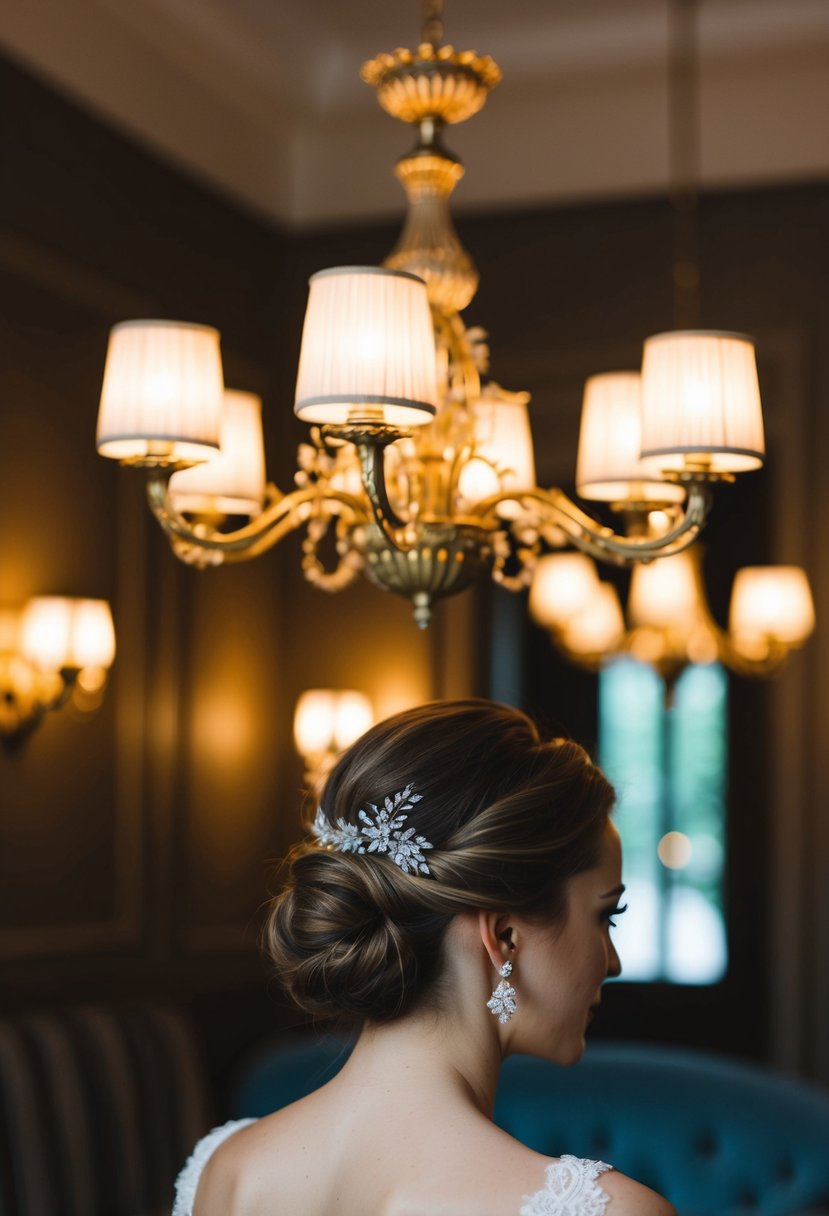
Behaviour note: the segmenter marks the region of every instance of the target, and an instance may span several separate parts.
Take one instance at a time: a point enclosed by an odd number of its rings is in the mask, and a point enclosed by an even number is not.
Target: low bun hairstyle
[[[265,928],[265,944],[281,983],[298,1006],[317,1020],[386,1021],[410,1011],[435,992],[442,962],[442,939],[456,913],[481,908],[552,921],[565,916],[567,880],[598,863],[600,840],[615,798],[611,785],[579,745],[564,739],[542,740],[533,722],[518,710],[481,699],[436,702],[405,711],[374,726],[342,755],[325,784],[320,806],[327,821],[358,824],[358,810],[412,785],[422,799],[409,811],[407,823],[434,845],[427,855],[430,875],[404,873],[387,855],[342,853],[321,848],[312,838],[296,847],[288,857],[285,887],[272,903]]]

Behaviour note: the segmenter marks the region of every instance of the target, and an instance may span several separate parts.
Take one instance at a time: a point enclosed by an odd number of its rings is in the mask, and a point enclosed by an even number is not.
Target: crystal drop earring
[[[517,1011],[516,991],[513,985],[507,981],[512,972],[512,964],[508,959],[499,969],[498,974],[502,977],[487,1003],[487,1007],[493,1015],[498,1017],[499,1023],[506,1024]]]

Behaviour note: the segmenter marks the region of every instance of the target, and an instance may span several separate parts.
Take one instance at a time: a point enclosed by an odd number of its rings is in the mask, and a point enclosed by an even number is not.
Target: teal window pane
[[[721,980],[727,967],[724,899],[725,835],[725,799],[727,775],[727,676],[721,665],[689,666],[679,679],[668,701],[662,679],[647,665],[623,657],[602,670],[599,681],[599,760],[618,791],[617,825],[622,839],[629,909],[615,933],[626,980],[705,984]]]

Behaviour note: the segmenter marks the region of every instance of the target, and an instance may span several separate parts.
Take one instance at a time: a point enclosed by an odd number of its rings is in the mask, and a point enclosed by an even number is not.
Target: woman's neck
[[[429,1010],[408,1015],[385,1024],[365,1026],[351,1057],[341,1075],[348,1083],[389,1093],[399,1086],[405,1089],[406,1100],[445,1104],[450,1101],[476,1108],[488,1118],[492,1117],[497,1081],[502,1059],[497,1035],[485,1016],[472,1018]]]

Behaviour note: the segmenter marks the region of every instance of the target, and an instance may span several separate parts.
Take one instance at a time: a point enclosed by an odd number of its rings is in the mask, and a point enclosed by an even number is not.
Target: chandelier
[[[98,704],[115,652],[115,637],[110,609],[107,601],[39,595],[31,599],[20,609],[0,610],[0,741],[7,750],[16,750],[40,724],[47,713],[64,707],[74,691],[82,708],[93,708]]]
[[[794,566],[742,567],[735,576],[729,610],[729,630],[721,629],[709,609],[702,575],[699,545],[650,565],[637,564],[632,573],[625,614],[614,584],[600,579],[594,562],[581,553],[549,554],[539,559],[530,591],[530,613],[536,623],[549,631],[554,644],[570,662],[594,671],[623,654],[654,667],[670,688],[688,665],[719,662],[737,675],[766,677],[778,670],[793,650],[802,646],[813,632],[815,620],[811,590],[804,569]]]
[[[547,554],[537,561],[530,589],[529,610],[535,622],[549,630],[554,644],[569,660],[593,670],[622,653],[653,665],[670,686],[688,664],[720,662],[740,675],[766,675],[777,669],[793,649],[802,645],[814,629],[814,607],[806,572],[795,566],[746,567],[738,571],[734,584],[727,633],[716,624],[707,603],[697,545],[652,564],[637,564],[633,569],[627,608],[628,628],[614,584],[599,579],[595,564],[583,553]],[[623,372],[592,376],[586,382],[582,406],[576,478],[577,493],[583,498],[601,501],[629,497],[638,471],[642,385],[639,373]],[[666,525],[663,510],[644,511],[636,526],[659,535]]]
[[[294,486],[287,494],[265,479],[259,399],[223,388],[218,333],[208,327],[177,322],[129,321],[113,328],[107,354],[97,432],[98,452],[146,471],[149,505],[180,560],[199,567],[254,558],[296,529],[304,528],[302,566],[305,577],[322,590],[339,591],[363,573],[374,585],[410,598],[418,626],[427,626],[435,599],[456,593],[486,574],[513,591],[527,586],[542,550],[570,545],[593,558],[622,565],[679,553],[695,540],[709,511],[712,483],[763,464],[763,429],[753,343],[742,335],[692,330],[656,335],[644,343],[641,446],[635,453],[636,476],[604,498],[623,521],[618,531],[593,518],[559,489],[536,486],[526,393],[505,391],[489,375],[489,351],[483,330],[467,328],[460,315],[476,294],[478,275],[453,226],[448,201],[464,167],[442,141],[446,126],[465,121],[481,109],[502,74],[492,59],[442,43],[441,4],[428,0],[421,44],[364,63],[362,75],[386,111],[412,127],[415,141],[395,166],[409,203],[402,235],[382,267],[337,267],[312,276],[300,354],[295,413],[310,424],[309,442],[300,445]],[[660,530],[643,526],[654,507],[662,508]]]

